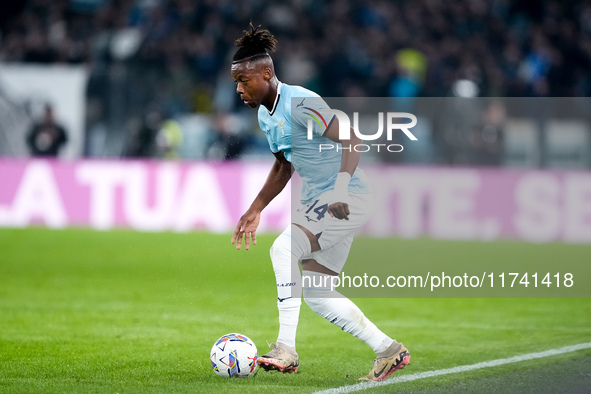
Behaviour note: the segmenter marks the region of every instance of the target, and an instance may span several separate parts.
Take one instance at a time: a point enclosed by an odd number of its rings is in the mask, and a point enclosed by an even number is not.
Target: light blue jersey
[[[307,204],[325,192],[333,189],[341,164],[342,152],[335,149],[338,144],[323,136],[330,123],[331,116],[316,116],[317,110],[330,109],[325,101],[316,93],[298,86],[291,86],[280,82],[277,89],[277,98],[270,113],[265,106],[261,105],[258,110],[258,120],[261,129],[265,134],[272,153],[282,152],[287,160],[291,162],[303,181],[301,196],[301,204]],[[371,189],[361,169],[357,168],[349,185],[349,192],[356,194],[370,193]],[[308,139],[308,120],[312,120],[313,131],[311,135],[312,139]],[[319,150],[320,144],[336,146],[335,148]]]

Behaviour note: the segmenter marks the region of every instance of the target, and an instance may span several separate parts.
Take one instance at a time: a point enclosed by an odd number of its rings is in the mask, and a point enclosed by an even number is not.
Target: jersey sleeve
[[[292,123],[308,131],[309,124],[311,126],[313,133],[322,136],[327,130],[334,115],[325,112],[324,110],[329,110],[330,108],[322,98],[318,96],[312,97],[292,97],[292,109],[291,113],[292,119]]]

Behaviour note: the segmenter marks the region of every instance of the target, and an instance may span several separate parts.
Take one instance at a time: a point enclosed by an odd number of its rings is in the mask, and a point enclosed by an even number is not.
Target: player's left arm
[[[328,211],[330,215],[339,219],[343,219],[347,220],[350,213],[348,203],[348,185],[359,163],[360,157],[360,152],[355,151],[354,146],[362,142],[360,138],[354,133],[352,129],[350,134],[351,138],[348,140],[341,140],[339,137],[339,127],[338,118],[334,116],[327,129],[324,136],[334,142],[342,144],[342,159],[334,190],[334,194],[335,202],[329,206]]]
[[[236,244],[236,249],[240,251],[243,238],[245,239],[245,247],[248,251],[250,247],[249,236],[252,240],[253,245],[256,245],[256,231],[259,225],[261,212],[285,187],[291,178],[292,172],[292,168],[291,164],[285,157],[283,152],[275,152],[274,155],[276,159],[264,184],[261,190],[247,211],[240,219],[235,229],[231,242],[232,244]]]

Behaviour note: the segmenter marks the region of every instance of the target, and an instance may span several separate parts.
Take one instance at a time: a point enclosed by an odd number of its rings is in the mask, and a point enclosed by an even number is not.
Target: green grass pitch
[[[212,373],[208,357],[213,342],[224,333],[239,332],[252,337],[261,352],[266,352],[266,341],[275,341],[277,332],[276,290],[268,250],[275,236],[259,236],[258,245],[248,252],[237,252],[230,243],[230,236],[201,233],[142,233],[125,230],[102,232],[78,229],[54,230],[34,229],[0,229],[0,393],[85,393],[310,392],[357,383],[357,378],[369,372],[374,353],[364,344],[315,315],[303,304],[297,341],[301,365],[298,375],[260,372],[248,379],[223,379]],[[411,365],[393,376],[453,367],[591,341],[591,304],[590,299],[422,299],[357,299],[358,306],[383,330],[405,344],[412,353]],[[591,349],[564,355],[481,370],[385,386],[365,392],[545,392],[584,391],[591,386]],[[387,240],[398,252],[395,257],[401,261],[412,259],[413,253],[429,248],[433,256],[444,256],[468,249],[493,263],[505,243],[449,242],[422,240]],[[539,245],[511,242],[512,248],[526,250],[531,258],[545,259],[568,255],[591,259],[590,246],[557,244]]]

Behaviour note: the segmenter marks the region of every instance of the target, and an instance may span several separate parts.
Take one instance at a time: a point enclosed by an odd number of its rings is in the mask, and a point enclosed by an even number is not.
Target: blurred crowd
[[[474,80],[484,96],[587,96],[591,94],[591,1],[555,0],[538,1],[522,0],[470,0],[455,2],[439,0],[333,0],[323,1],[301,0],[278,1],[186,0],[29,0],[14,8],[12,17],[3,21],[0,54],[3,61],[82,63],[93,65],[102,56],[126,55],[101,51],[104,41],[129,29],[128,45],[138,45],[137,52],[130,55],[170,73],[170,77],[213,86],[220,75],[227,73],[229,55],[233,48],[233,42],[250,21],[267,27],[276,35],[280,43],[276,57],[283,75],[297,83],[315,87],[321,94],[331,96],[353,95],[386,96],[393,90],[413,95],[440,96],[449,94],[453,82],[459,78]],[[403,52],[407,48],[418,52],[405,62]],[[412,79],[406,85],[397,79]]]
[[[184,113],[236,113],[239,109],[229,72],[230,58],[234,51],[234,41],[251,22],[269,29],[280,41],[274,58],[279,78],[285,82],[305,86],[324,96],[435,97],[457,95],[457,81],[471,81],[469,95],[522,97],[539,96],[591,96],[591,0],[469,0],[455,1],[433,0],[287,0],[283,1],[245,0],[29,0],[11,3],[1,21],[0,62],[72,63],[88,65],[91,75],[88,90],[90,123],[106,118],[111,123],[125,123],[125,116],[137,116],[141,123],[155,111],[165,118]],[[123,103],[107,104],[118,92],[108,88],[124,80],[138,91]]]

